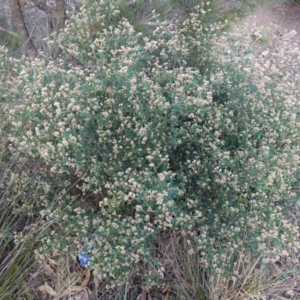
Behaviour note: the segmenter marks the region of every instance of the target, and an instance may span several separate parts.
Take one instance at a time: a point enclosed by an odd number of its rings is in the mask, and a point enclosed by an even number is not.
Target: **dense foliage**
[[[89,242],[90,267],[100,279],[111,279],[109,286],[123,284],[132,275],[139,276],[150,285],[155,284],[158,277],[164,277],[165,263],[160,260],[158,239],[170,235],[186,237],[190,255],[198,254],[208,273],[217,276],[232,276],[233,281],[238,281],[238,274],[230,274],[237,252],[246,249],[262,256],[262,263],[269,263],[289,254],[281,247],[286,244],[292,251],[299,247],[299,233],[287,209],[293,205],[297,195],[293,188],[298,180],[300,123],[294,108],[297,96],[286,88],[287,83],[276,75],[271,76],[263,66],[252,68],[251,55],[247,55],[247,44],[234,45],[235,52],[230,51],[232,41],[223,33],[221,24],[203,24],[201,20],[210,8],[209,2],[197,8],[183,24],[158,25],[150,37],[136,32],[126,19],[122,19],[116,3],[109,1],[90,1],[77,15],[71,18],[65,32],[60,38],[61,57],[53,62],[42,55],[31,63],[24,63],[5,96],[14,106],[6,107],[11,123],[10,150],[18,149],[27,163],[41,165],[39,180],[40,203],[36,204],[47,222],[53,222],[53,233],[42,240],[39,252],[41,258],[53,248],[62,252],[75,252],[92,236]],[[64,188],[59,198],[53,191],[59,187]]]

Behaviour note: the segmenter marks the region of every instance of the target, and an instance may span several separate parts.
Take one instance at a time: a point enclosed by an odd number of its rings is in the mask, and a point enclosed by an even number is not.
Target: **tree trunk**
[[[27,56],[32,60],[37,57],[38,53],[32,41],[26,26],[24,19],[19,2],[17,1],[19,0],[9,0],[9,4],[11,9],[12,15],[15,20],[17,28],[18,33],[20,34],[24,41],[24,47],[26,56]]]

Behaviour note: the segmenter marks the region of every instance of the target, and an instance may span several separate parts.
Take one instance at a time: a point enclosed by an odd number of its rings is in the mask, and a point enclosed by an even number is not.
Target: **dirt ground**
[[[287,71],[288,76],[284,78],[293,85],[296,80],[300,80],[300,4],[298,4],[292,0],[287,0],[279,5],[278,2],[262,8],[238,23],[235,30],[237,33],[254,36],[254,40],[259,41],[254,43],[250,46],[255,58],[253,62],[263,65],[266,70],[272,72],[277,69],[280,73],[283,70]],[[259,38],[256,38],[256,33],[258,33]]]
[[[243,23],[248,29],[252,29],[253,27],[257,27],[261,32],[266,34],[266,37],[280,42],[289,43],[296,45],[300,45],[300,4],[298,4],[292,0],[288,0],[282,4],[272,5],[267,8],[266,7],[259,10],[252,15],[246,18]]]

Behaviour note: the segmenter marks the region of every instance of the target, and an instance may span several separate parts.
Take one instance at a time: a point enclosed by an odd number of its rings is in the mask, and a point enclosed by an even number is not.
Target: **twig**
[[[11,31],[10,31],[6,29],[1,26],[0,27],[0,31],[1,31],[8,34],[18,37],[20,36],[16,33]]]

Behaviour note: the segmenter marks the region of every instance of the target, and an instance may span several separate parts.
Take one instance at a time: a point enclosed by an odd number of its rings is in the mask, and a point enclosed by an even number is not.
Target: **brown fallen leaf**
[[[54,259],[48,258],[48,262],[50,267],[56,272],[58,268],[58,267],[57,263],[53,260]]]
[[[170,288],[170,284],[167,284],[163,290],[162,293],[164,294],[168,293],[168,292]]]
[[[44,263],[42,267],[42,270],[45,275],[50,276],[55,276],[56,274],[52,268],[51,268],[49,264],[45,263]]]
[[[86,287],[88,284],[90,280],[91,275],[91,271],[89,270],[87,270],[86,273],[85,277],[82,283],[81,284],[82,287]]]
[[[46,293],[52,296],[56,296],[56,292],[54,291],[52,287],[49,286],[47,282],[43,285],[38,287],[38,291],[39,291],[46,294]]]
[[[78,286],[75,286],[68,288],[63,292],[63,296],[69,296],[74,293],[78,293],[86,289],[86,287]]]

